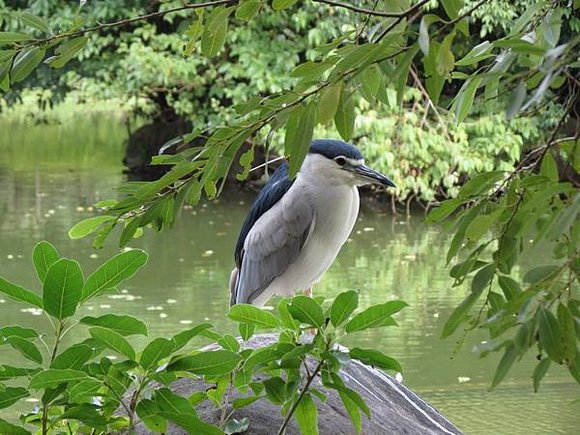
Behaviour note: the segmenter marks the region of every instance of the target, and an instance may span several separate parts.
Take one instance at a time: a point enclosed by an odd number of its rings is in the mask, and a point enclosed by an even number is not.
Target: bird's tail
[[[230,277],[229,283],[230,295],[230,306],[232,306],[236,304],[237,294],[237,288],[239,272],[239,270],[237,267],[232,270]]]

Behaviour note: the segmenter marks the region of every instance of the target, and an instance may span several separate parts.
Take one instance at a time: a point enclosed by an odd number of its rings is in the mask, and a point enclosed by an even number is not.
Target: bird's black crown
[[[321,139],[312,141],[310,149],[310,154],[321,154],[329,159],[333,159],[339,156],[342,156],[350,159],[359,160],[363,159],[361,152],[353,145],[344,142],[339,140],[327,139]]]

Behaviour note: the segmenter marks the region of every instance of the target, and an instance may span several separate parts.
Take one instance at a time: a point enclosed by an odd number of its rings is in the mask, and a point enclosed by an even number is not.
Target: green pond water
[[[375,346],[401,361],[404,367],[403,382],[435,406],[467,434],[580,434],[580,403],[571,404],[580,397],[580,390],[558,366],[548,374],[539,394],[533,394],[530,378],[536,357],[531,353],[518,364],[495,391],[487,392],[500,355],[478,360],[471,352],[473,345],[486,338],[481,332],[469,334],[462,348],[456,349],[462,333],[443,341],[439,337],[444,321],[465,295],[467,288],[452,288],[444,262],[449,235],[441,228],[424,225],[421,215],[407,218],[369,210],[364,201],[361,214],[351,238],[332,267],[314,290],[315,294],[330,297],[345,289],[359,288],[362,307],[392,299],[403,299],[410,305],[397,316],[401,327],[372,330],[354,337],[348,345]],[[118,234],[111,237],[104,249],[95,252],[89,240],[70,241],[66,232],[77,221],[94,214],[90,206],[100,200],[113,197],[112,188],[125,180],[121,162],[126,130],[117,120],[78,118],[65,125],[29,125],[0,122],[0,276],[29,288],[40,290],[30,259],[33,245],[40,240],[50,240],[63,255],[79,260],[88,273],[117,251]],[[143,238],[133,241],[130,246],[146,249],[150,256],[149,264],[119,292],[97,299],[80,314],[127,313],[146,320],[151,337],[169,335],[198,322],[211,321],[222,331],[236,332],[225,318],[229,299],[227,285],[233,262],[233,249],[238,232],[253,196],[231,187],[220,200],[184,210],[176,228],[162,233],[147,232]],[[46,318],[0,296],[0,326],[21,324],[41,329],[47,327]],[[7,346],[0,346],[0,363],[18,363]],[[530,264],[541,259],[542,251],[532,253],[527,260]],[[22,402],[21,410],[35,404]],[[0,414],[14,417],[3,409]]]

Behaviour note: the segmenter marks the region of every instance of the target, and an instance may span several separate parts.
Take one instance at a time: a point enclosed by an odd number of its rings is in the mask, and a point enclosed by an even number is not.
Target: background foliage
[[[338,136],[359,143],[374,165],[392,175],[400,185],[395,194],[399,201],[420,200],[422,204],[449,198],[429,213],[429,221],[440,222],[450,216],[454,236],[447,257],[454,285],[470,284],[471,292],[449,318],[443,336],[480,327],[489,331],[490,337],[479,354],[503,353],[492,386],[496,386],[524,352],[537,352],[539,363],[532,376],[535,390],[552,363],[566,365],[572,378],[580,383],[579,236],[579,112],[579,1],[527,0],[522,2],[441,0],[429,1],[364,2],[358,7],[326,0],[312,2],[235,0],[208,4],[156,3],[129,10],[111,8],[104,2],[93,9],[87,4],[52,21],[54,11],[41,2],[31,3],[32,16],[10,5],[0,35],[0,85],[8,102],[19,96],[29,74],[36,74],[37,84],[57,90],[45,98],[60,98],[77,83],[98,96],[95,86],[135,98],[135,109],[162,119],[186,113],[194,119],[194,131],[174,142],[187,144],[202,136],[204,145],[195,145],[175,156],[158,156],[153,162],[172,165],[172,170],[154,183],[127,183],[119,188],[120,197],[99,204],[104,214],[79,223],[70,231],[73,238],[96,233],[95,246],[100,246],[112,228],[122,224],[121,246],[148,226],[160,229],[170,226],[184,203],[195,205],[203,194],[212,199],[219,194],[235,156],[245,143],[251,146],[241,155],[242,179],[248,175],[257,144],[275,147],[289,159],[291,171],[296,173],[314,135]],[[545,263],[520,271],[520,259],[535,245],[546,251]]]

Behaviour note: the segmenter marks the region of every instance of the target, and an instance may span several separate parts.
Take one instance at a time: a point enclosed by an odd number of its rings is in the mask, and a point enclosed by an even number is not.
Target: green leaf
[[[179,350],[195,337],[206,331],[212,327],[212,325],[208,323],[204,323],[183,331],[173,336],[171,340],[174,342],[175,347],[175,351]]]
[[[521,81],[511,95],[506,112],[506,119],[510,120],[518,113],[524,102],[526,97],[527,90],[526,81]]]
[[[486,40],[476,46],[472,48],[470,52],[460,60],[456,62],[456,66],[466,66],[474,64],[480,61],[493,56],[490,52],[493,50],[493,46],[490,42]]]
[[[0,328],[0,339],[9,337],[10,336],[16,336],[27,339],[34,339],[39,337],[39,333],[35,330],[31,328],[26,328],[19,326],[8,326]]]
[[[477,75],[476,77],[472,77],[466,81],[460,90],[458,95],[455,101],[455,119],[457,123],[461,123],[467,116],[470,112],[476,92],[483,78]]]
[[[521,288],[518,282],[509,277],[500,275],[498,278],[498,282],[505,296],[508,301],[512,300],[522,292]]]
[[[167,368],[168,371],[188,371],[198,375],[217,376],[229,373],[235,368],[241,359],[237,353],[227,350],[220,350],[216,351],[207,351],[198,353],[192,356],[188,356],[171,361]]]
[[[158,405],[153,401],[149,399],[141,399],[137,405],[136,410],[137,414],[142,421],[148,429],[154,432],[159,433],[167,433],[167,418],[160,416],[160,409]]]
[[[68,234],[71,239],[79,239],[85,237],[99,229],[101,225],[107,222],[113,221],[117,219],[115,216],[107,215],[101,215],[84,219],[76,224],[69,230]]]
[[[268,399],[273,403],[277,405],[282,405],[286,401],[287,397],[287,384],[280,376],[276,376],[265,380],[263,382]]]
[[[61,421],[63,419],[70,420],[77,420],[93,428],[103,428],[107,425],[108,421],[106,417],[102,415],[101,408],[95,405],[87,403],[71,407],[58,417]]]
[[[11,72],[11,82],[16,83],[25,79],[38,65],[44,57],[45,53],[44,47],[29,47],[21,50],[15,58],[13,64]]]
[[[77,382],[68,389],[70,401],[74,403],[91,402],[100,388],[103,386],[102,382],[95,379],[89,379]]]
[[[90,298],[110,289],[114,289],[118,285],[135,274],[137,270],[143,266],[148,261],[148,256],[143,250],[134,249],[121,253],[115,256],[102,265],[88,277],[82,290],[82,297],[81,301],[85,301]]]
[[[362,421],[359,408],[355,403],[346,393],[339,389],[339,395],[346,410],[349,416],[357,434],[360,434],[362,430]]]
[[[174,393],[169,388],[161,388],[155,392],[155,402],[161,411],[171,413],[189,415],[195,417],[196,413],[192,406],[187,399]]]
[[[234,352],[238,352],[240,349],[240,344],[236,338],[231,335],[227,334],[224,335],[224,336],[217,340],[217,343],[223,348],[227,350],[230,350]]]
[[[0,278],[0,292],[6,294],[10,298],[18,302],[21,302],[33,305],[39,308],[43,308],[43,304],[42,299],[39,295],[28,290],[13,284],[1,277]]]
[[[78,304],[81,299],[83,284],[83,275],[80,266],[76,261],[63,258],[51,265],[46,274],[43,286],[43,303],[45,311],[52,316],[58,319],[63,319],[72,316],[75,312]]]
[[[347,333],[350,333],[376,327],[387,326],[393,323],[388,323],[390,317],[408,305],[408,304],[402,301],[390,301],[383,304],[375,305],[368,308],[355,316],[346,324],[345,329]]]
[[[544,358],[539,362],[534,370],[533,375],[533,380],[534,392],[538,393],[540,382],[547,372],[550,366],[551,362],[550,358]]]
[[[354,311],[358,306],[358,292],[352,290],[341,293],[337,296],[332,305],[330,311],[330,320],[332,324],[336,327],[343,323]]]
[[[89,316],[83,317],[80,321],[80,323],[92,326],[97,326],[112,330],[124,336],[135,335],[135,334],[147,336],[147,328],[144,322],[128,315],[123,315],[107,314],[99,317],[93,317]]]
[[[540,175],[541,175],[549,179],[549,180],[557,183],[559,180],[559,174],[557,164],[552,154],[548,151],[543,158],[540,170]]]
[[[321,306],[313,299],[309,297],[300,295],[300,296],[293,297],[287,307],[293,318],[303,323],[314,326],[318,328],[322,327],[324,323],[324,314]]]
[[[322,92],[318,104],[317,121],[322,124],[326,124],[333,120],[335,116],[339,103],[342,86],[341,82],[327,86]]]
[[[454,198],[443,201],[438,207],[431,209],[425,223],[435,223],[439,222],[443,220],[456,210],[456,209],[464,202],[457,198]]]
[[[392,370],[398,372],[403,372],[400,363],[395,359],[386,355],[380,351],[373,349],[366,349],[355,347],[349,351],[350,358],[356,359],[366,364],[371,365],[386,370]]]
[[[49,267],[53,264],[60,258],[58,253],[55,247],[51,243],[44,241],[40,241],[35,247],[33,253],[33,262],[38,276],[41,282],[44,282],[45,277]]]
[[[31,380],[28,389],[40,389],[53,388],[62,383],[76,382],[86,380],[91,380],[88,374],[82,371],[70,369],[48,369],[36,374]]]
[[[52,32],[47,22],[43,19],[37,16],[27,12],[23,12],[20,17],[22,24],[31,27],[44,33],[51,34]]]
[[[89,332],[92,337],[118,353],[125,356],[131,360],[135,360],[135,351],[128,341],[121,335],[111,330],[100,327],[94,327],[89,329]]]
[[[2,390],[0,390],[0,409],[8,408],[19,400],[26,397],[30,395],[26,388],[18,387],[6,387]]]
[[[437,72],[440,76],[445,77],[452,71],[455,65],[455,59],[451,47],[455,35],[455,31],[446,36],[441,44],[438,49],[437,54],[435,59],[436,63],[435,68]]]
[[[155,367],[160,360],[169,356],[173,351],[175,347],[175,343],[171,340],[163,338],[156,338],[148,344],[143,351],[140,357],[139,363],[145,370],[149,370]]]
[[[557,311],[557,317],[561,332],[561,341],[563,350],[562,355],[567,364],[570,365],[574,362],[577,350],[576,341],[577,340],[576,333],[575,320],[567,306],[561,303],[559,303]]]
[[[260,7],[261,3],[259,0],[246,0],[240,4],[236,10],[235,17],[243,21],[248,21],[255,17]]]
[[[297,106],[291,113],[286,124],[286,132],[284,142],[284,150],[289,162],[289,173],[291,178],[295,176],[308,152],[312,141],[317,106],[315,100],[303,106]]]
[[[41,365],[43,361],[42,355],[36,346],[30,341],[21,337],[13,335],[8,337],[6,339],[11,346],[15,349],[19,351],[24,357]]]
[[[256,328],[254,324],[247,323],[243,322],[239,322],[239,331],[240,335],[244,341],[248,341],[253,335],[255,331]]]
[[[295,4],[296,4],[298,0],[273,0],[272,4],[272,8],[277,11],[287,9],[291,7]]]
[[[491,385],[491,389],[494,389],[505,377],[511,368],[516,359],[518,355],[517,349],[513,343],[511,343],[507,346],[502,358],[499,363],[495,373],[494,378]]]
[[[403,100],[405,88],[407,81],[412,61],[419,50],[419,46],[415,44],[407,51],[403,58],[397,66],[395,70],[392,75],[396,80],[397,100],[397,105],[400,106]],[[436,104],[438,97],[434,100],[433,95],[430,95]]]
[[[481,292],[470,292],[460,305],[455,308],[450,316],[447,320],[443,328],[441,336],[443,338],[447,337],[453,333],[462,322],[467,318],[468,312],[479,298],[481,296]]]
[[[228,28],[228,18],[233,9],[233,8],[219,7],[214,9],[211,13],[208,18],[207,24],[203,32],[201,42],[201,50],[203,55],[207,57],[212,57],[218,54],[225,42]]]
[[[528,271],[523,277],[524,281],[533,284],[541,282],[549,278],[555,274],[561,267],[554,265],[543,265],[534,268]]]
[[[489,286],[495,274],[496,267],[497,266],[493,263],[484,267],[477,272],[473,279],[471,289],[473,293],[481,294],[482,291]]]
[[[353,95],[346,86],[342,86],[337,109],[334,117],[335,125],[341,137],[346,141],[350,140],[352,138],[354,130],[356,116],[355,111],[355,104]]]
[[[460,11],[463,6],[463,0],[441,0],[441,3],[448,17],[453,20],[454,19],[458,18],[459,14]]]
[[[223,431],[216,426],[207,423],[191,415],[187,415],[171,413],[164,413],[163,416],[167,417],[171,421],[187,431],[190,435],[223,435]]]
[[[561,340],[562,332],[555,316],[548,310],[540,308],[538,313],[539,341],[552,360],[559,363],[562,361],[564,352]]]
[[[306,435],[316,435],[319,433],[318,428],[318,416],[317,407],[309,393],[305,393],[297,404],[294,415],[296,419],[300,433]]]
[[[228,316],[231,320],[242,323],[252,324],[259,328],[276,328],[280,325],[278,319],[272,314],[257,307],[247,304],[238,304],[231,307]]]
[[[245,417],[238,421],[238,420],[232,417],[227,423],[224,429],[225,434],[229,435],[239,433],[244,433],[248,430],[250,422],[249,418]]]
[[[62,68],[83,49],[86,45],[88,41],[88,37],[81,36],[81,37],[70,39],[65,42],[61,43],[56,50],[57,55],[50,58],[46,60],[46,63],[55,68]]]
[[[425,19],[425,16],[423,16],[420,22],[419,31],[419,38],[418,40],[421,50],[426,57],[429,53],[429,36],[428,27],[429,25],[428,20]]]
[[[31,435],[31,432],[30,432],[24,428],[12,424],[0,418],[0,433],[4,434],[17,435]],[[0,392],[0,397],[2,394],[2,392]]]
[[[86,362],[87,363],[93,355],[93,349],[87,345],[79,344],[68,348],[61,353],[54,359],[50,365],[51,368],[56,369],[71,369],[80,370]]]
[[[27,41],[32,39],[32,36],[26,34],[14,32],[0,32],[0,46],[10,44],[16,42],[20,42]]]

